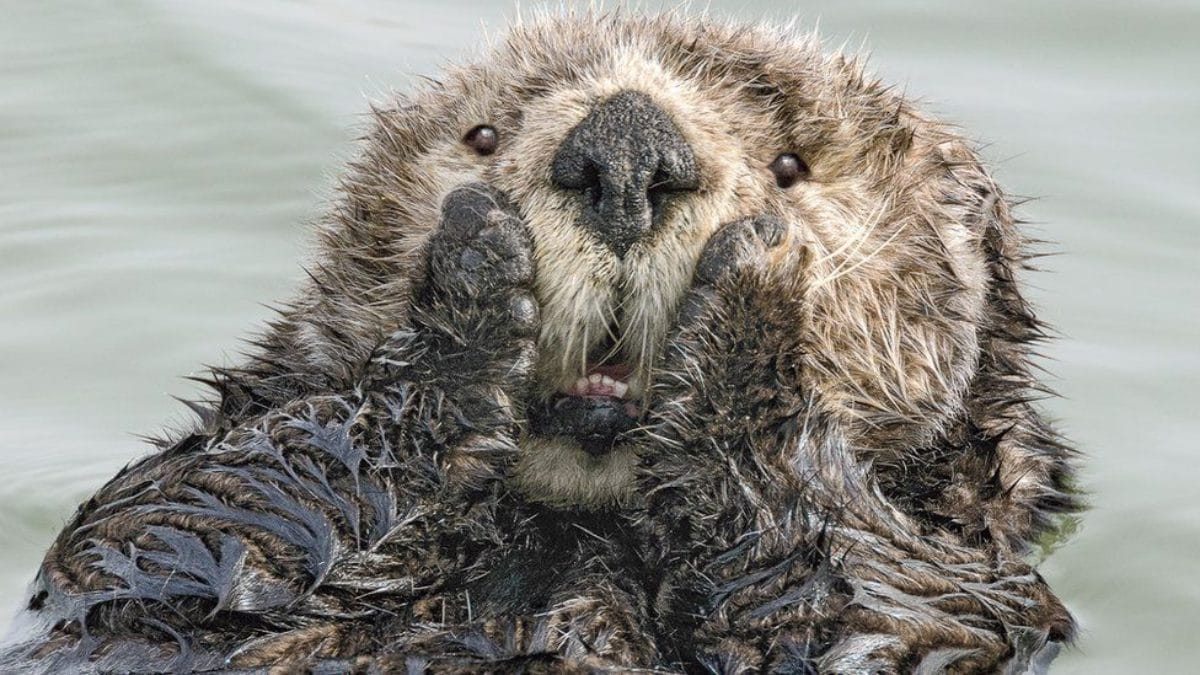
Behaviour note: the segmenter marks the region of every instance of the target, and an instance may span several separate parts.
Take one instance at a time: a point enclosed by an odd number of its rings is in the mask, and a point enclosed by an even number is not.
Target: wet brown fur
[[[261,337],[243,366],[213,372],[217,401],[198,407],[203,424],[126,469],[81,507],[47,554],[28,610],[41,636],[5,656],[30,668],[99,667],[158,669],[297,668],[572,671],[648,669],[724,672],[985,672],[1034,667],[1072,636],[1073,620],[1023,556],[1059,514],[1079,508],[1069,484],[1074,456],[1033,405],[1042,394],[1029,359],[1046,332],[1021,294],[1019,276],[1030,257],[1006,197],[966,140],[866,74],[857,58],[824,53],[811,35],[683,17],[612,14],[554,15],[516,26],[486,57],[395,103],[373,109],[371,127],[322,230],[308,285]],[[618,262],[573,227],[572,202],[545,179],[554,148],[595,102],[624,88],[646,91],[672,116],[695,151],[705,180],[655,237]],[[646,400],[645,424],[619,448],[625,461],[604,490],[572,487],[542,467],[531,476],[523,406],[582,373],[588,347],[615,328]],[[484,244],[439,211],[448,193],[472,183],[490,203]],[[463,244],[494,252],[495,278],[458,283],[451,262]],[[785,150],[799,153],[812,168],[811,179],[787,191],[776,187],[766,165]],[[499,152],[481,159],[459,141],[481,122],[500,130]]]

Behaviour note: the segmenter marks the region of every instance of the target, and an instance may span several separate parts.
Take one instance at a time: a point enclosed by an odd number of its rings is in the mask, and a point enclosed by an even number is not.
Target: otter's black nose
[[[569,134],[558,150],[553,162],[551,178],[556,186],[582,192],[584,226],[590,229],[619,256],[623,257],[632,245],[658,225],[665,207],[674,194],[699,188],[699,175],[693,152],[669,116],[644,93],[627,90],[616,94],[596,106]]]

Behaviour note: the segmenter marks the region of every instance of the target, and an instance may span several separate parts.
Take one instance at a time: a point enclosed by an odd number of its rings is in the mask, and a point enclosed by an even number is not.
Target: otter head
[[[319,274],[324,294],[357,313],[343,325],[386,325],[403,317],[405,290],[444,195],[466,181],[495,184],[517,203],[532,235],[541,318],[536,388],[515,481],[532,497],[557,504],[613,504],[629,498],[637,458],[621,437],[642,415],[669,330],[706,240],[723,224],[740,217],[772,213],[789,225],[784,251],[805,247],[805,312],[794,319],[812,349],[806,368],[813,394],[864,452],[886,457],[938,442],[972,405],[969,390],[981,371],[981,353],[996,380],[1023,369],[1023,353],[999,351],[1034,327],[1010,282],[1019,246],[1006,205],[971,149],[951,130],[918,114],[898,93],[865,76],[856,59],[822,53],[815,39],[770,28],[739,27],[670,15],[654,17],[586,14],[546,18],[516,27],[482,61],[448,71],[445,78],[397,105],[375,111],[377,125],[349,183],[336,226],[326,233],[329,256]]]

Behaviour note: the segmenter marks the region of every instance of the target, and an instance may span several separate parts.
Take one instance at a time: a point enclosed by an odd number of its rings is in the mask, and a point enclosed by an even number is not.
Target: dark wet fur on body
[[[770,209],[733,218],[708,237],[672,318],[641,418],[618,433],[640,455],[635,501],[620,506],[567,508],[537,502],[507,482],[544,394],[536,383],[538,336],[546,317],[534,283],[544,270],[517,197],[488,182],[457,187],[434,213],[426,199],[405,203],[394,196],[421,183],[409,163],[434,142],[437,119],[395,119],[402,111],[378,111],[378,125],[345,187],[307,293],[266,334],[246,365],[214,372],[215,403],[195,406],[202,423],[129,466],[80,507],[46,554],[15,641],[0,656],[3,670],[127,672],[628,672],[953,673],[1042,671],[1074,631],[1073,619],[1023,555],[1059,514],[1079,508],[1069,486],[1073,454],[1035,410],[1029,350],[1044,332],[1017,288],[1016,272],[1027,259],[1007,203],[986,174],[954,144],[940,154],[938,207],[978,234],[988,276],[975,365],[956,405],[930,406],[931,422],[916,435],[902,415],[878,415],[864,429],[816,383],[836,370],[822,341],[797,326],[823,317],[813,245],[797,240],[788,215]],[[893,452],[880,438],[898,438],[903,452]],[[414,232],[395,233],[395,223],[416,223]],[[673,18],[648,28],[670,34]],[[603,16],[620,30],[643,30]]]

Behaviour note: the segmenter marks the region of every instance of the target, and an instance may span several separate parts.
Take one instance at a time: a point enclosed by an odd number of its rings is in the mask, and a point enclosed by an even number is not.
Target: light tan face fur
[[[790,224],[788,246],[809,248],[807,313],[795,321],[813,346],[809,383],[826,407],[840,416],[865,452],[898,452],[927,443],[960,408],[962,395],[976,364],[987,274],[975,209],[967,206],[973,183],[991,184],[971,151],[949,130],[916,114],[901,97],[864,76],[858,63],[839,55],[825,55],[812,38],[771,28],[741,29],[679,17],[566,16],[519,25],[480,63],[452,71],[443,83],[414,97],[406,106],[380,111],[375,153],[363,161],[387,164],[380,208],[398,222],[434,223],[437,204],[453,187],[476,179],[491,182],[513,197],[531,229],[543,326],[539,341],[538,385],[545,395],[565,387],[585,373],[587,354],[615,326],[623,360],[636,367],[629,384],[638,397],[650,380],[701,249],[719,226],[741,216],[776,213]],[[643,92],[668,114],[693,151],[701,176],[700,189],[677,200],[659,230],[620,259],[580,225],[576,198],[550,183],[550,165],[561,142],[595,105],[622,90]],[[636,459],[626,447],[594,459],[569,440],[529,438],[514,480],[532,497],[556,504],[610,504],[629,499]],[[777,155],[794,151],[811,166],[811,178],[787,189],[778,188],[768,166]],[[480,123],[496,127],[500,141],[495,155],[479,156],[461,142],[463,134]],[[408,226],[405,250],[414,256],[429,227]]]

